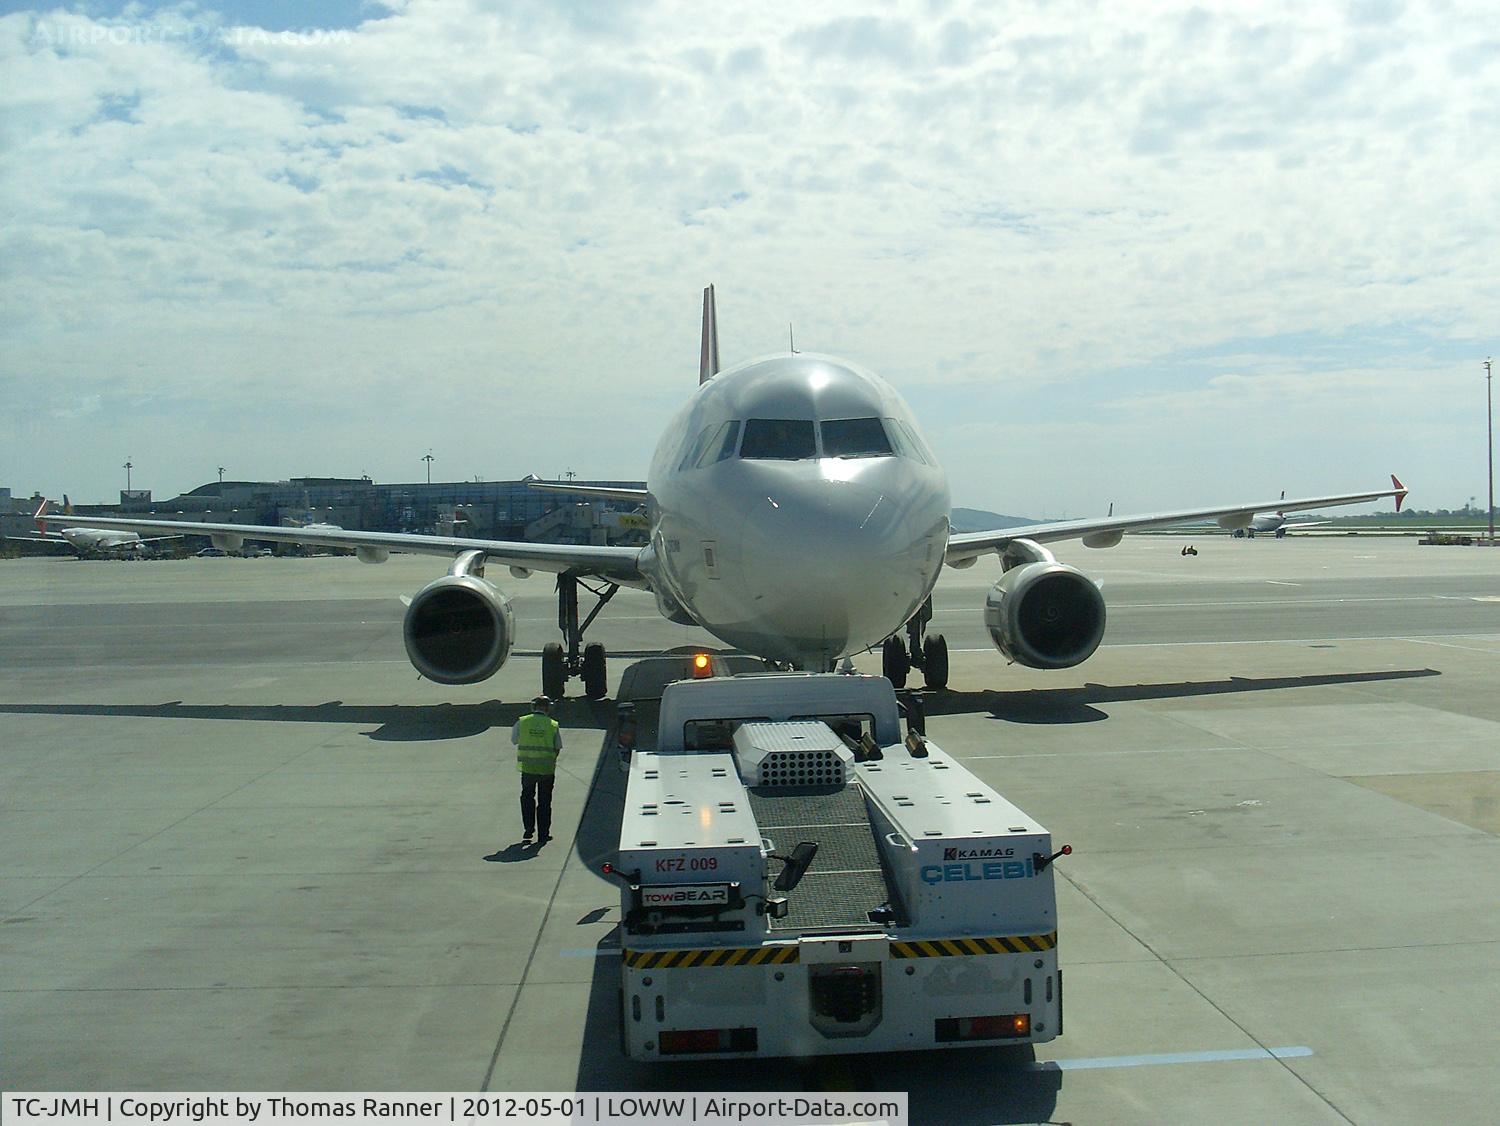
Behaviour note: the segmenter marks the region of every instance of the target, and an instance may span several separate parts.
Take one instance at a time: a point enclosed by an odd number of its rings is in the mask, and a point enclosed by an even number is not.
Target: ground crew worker
[[[511,738],[517,749],[517,759],[522,785],[520,800],[523,824],[523,843],[530,843],[535,832],[539,845],[550,840],[551,810],[556,761],[562,747],[559,724],[550,716],[551,702],[546,695],[534,698],[532,712],[519,718],[512,729]]]

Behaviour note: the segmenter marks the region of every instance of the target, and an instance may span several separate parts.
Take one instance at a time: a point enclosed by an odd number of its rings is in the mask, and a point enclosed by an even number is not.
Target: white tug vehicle
[[[619,740],[630,761],[618,856],[604,871],[622,883],[622,1041],[632,1059],[825,1055],[1050,1041],[1062,1032],[1062,983],[1056,955],[1057,921],[1052,862],[1070,848],[1053,853],[1049,832],[926,739],[917,714],[903,739],[896,693],[886,678],[831,674],[713,676],[671,683],[662,694],[653,748],[631,747],[634,717],[623,718]]]

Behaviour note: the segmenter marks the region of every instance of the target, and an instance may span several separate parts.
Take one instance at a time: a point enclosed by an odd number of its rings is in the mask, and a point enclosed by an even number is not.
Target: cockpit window
[[[711,425],[702,430],[694,441],[687,449],[679,465],[679,470],[686,470],[696,465],[701,455],[708,446],[715,432],[715,427]]]
[[[913,460],[920,460],[910,442],[903,433],[897,421],[893,418],[885,418],[884,424],[897,455],[901,457]]]
[[[921,460],[935,467],[938,463],[932,450],[925,442],[914,426],[909,424],[902,420],[899,424],[916,450]]]
[[[816,456],[814,424],[811,420],[751,419],[746,422],[740,456],[747,459],[776,459],[791,460],[810,459]]]
[[[879,418],[826,420],[820,423],[824,457],[857,458],[888,456],[893,453],[892,445]]]
[[[700,467],[719,462],[733,456],[739,437],[740,424],[737,419],[723,423],[716,431],[697,462]]]
[[[901,457],[928,464],[928,459],[924,457],[914,435],[896,418],[885,418],[885,427],[895,447],[896,453]]]

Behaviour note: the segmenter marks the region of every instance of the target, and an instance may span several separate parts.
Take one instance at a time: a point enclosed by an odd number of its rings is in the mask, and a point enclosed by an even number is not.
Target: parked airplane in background
[[[113,554],[142,554],[149,550],[147,545],[170,539],[182,539],[182,533],[143,538],[136,532],[115,530],[90,526],[66,526],[55,532],[49,531],[46,510],[49,502],[44,499],[33,516],[39,533],[36,537],[22,537],[33,542],[66,542],[75,549],[79,558]],[[63,515],[71,517],[73,513],[71,501],[64,494]]]
[[[1222,525],[1230,529],[1236,538],[1247,537],[1252,538],[1258,533],[1272,533],[1277,538],[1283,538],[1287,532],[1326,525],[1329,521],[1323,520],[1299,521],[1295,522],[1288,521],[1284,511],[1285,491],[1281,495],[1282,507],[1278,511],[1254,513],[1247,525],[1241,526],[1221,520]]]
[[[668,620],[700,626],[731,646],[796,668],[827,669],[840,657],[882,645],[884,672],[899,686],[916,666],[931,688],[947,685],[948,651],[942,635],[929,635],[930,595],[943,566],[966,569],[993,552],[1004,570],[982,609],[992,642],[1009,659],[1036,668],[1067,668],[1088,659],[1103,638],[1106,607],[1099,587],[1075,567],[1056,561],[1045,544],[1076,539],[1096,549],[1116,545],[1126,531],[1213,518],[1242,526],[1280,501],[1227,504],[1138,515],[1067,520],[970,533],[951,532],[948,480],[907,405],[892,387],[864,368],[831,356],[788,351],[720,370],[713,288],[705,289],[698,389],[668,424],[653,456],[645,490],[534,483],[533,488],[641,502],[650,519],[650,540],[642,547],[538,544],[467,537],[91,517],[101,528],[207,534],[220,547],[235,551],[246,538],[352,548],[363,562],[383,562],[393,550],[451,557],[449,572],[420,590],[410,601],[403,630],[407,654],[418,671],[441,684],[471,684],[493,675],[509,657],[516,632],[510,599],[485,576],[487,564],[504,565],[519,580],[538,570],[556,573],[562,643],[547,644],[542,659],[543,692],[558,698],[570,676],[581,676],[586,696],[598,698],[607,692],[604,646],[581,643],[587,627],[621,585],[650,590]],[[1330,507],[1407,495],[1394,476],[1391,488],[1294,500],[1286,508]],[[599,603],[579,622],[578,586],[592,591]]]

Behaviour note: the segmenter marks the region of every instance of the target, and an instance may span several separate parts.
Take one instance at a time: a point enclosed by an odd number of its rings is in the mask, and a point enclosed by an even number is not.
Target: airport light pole
[[[1495,546],[1494,515],[1495,511],[1494,500],[1493,439],[1492,435],[1493,423],[1491,386],[1492,382],[1492,360],[1488,357],[1484,363],[1486,372],[1488,485],[1488,537],[1490,546]]]
[[[122,467],[127,471],[127,493],[131,491],[131,480],[130,473],[133,467],[133,463],[127,455],[127,460]]]
[[[426,467],[427,472],[426,476],[428,485],[431,485],[431,464],[434,458],[430,448],[427,455],[421,459],[428,464]]]
[[[223,478],[225,471],[225,467],[221,466],[217,470],[220,484],[222,487]]]

